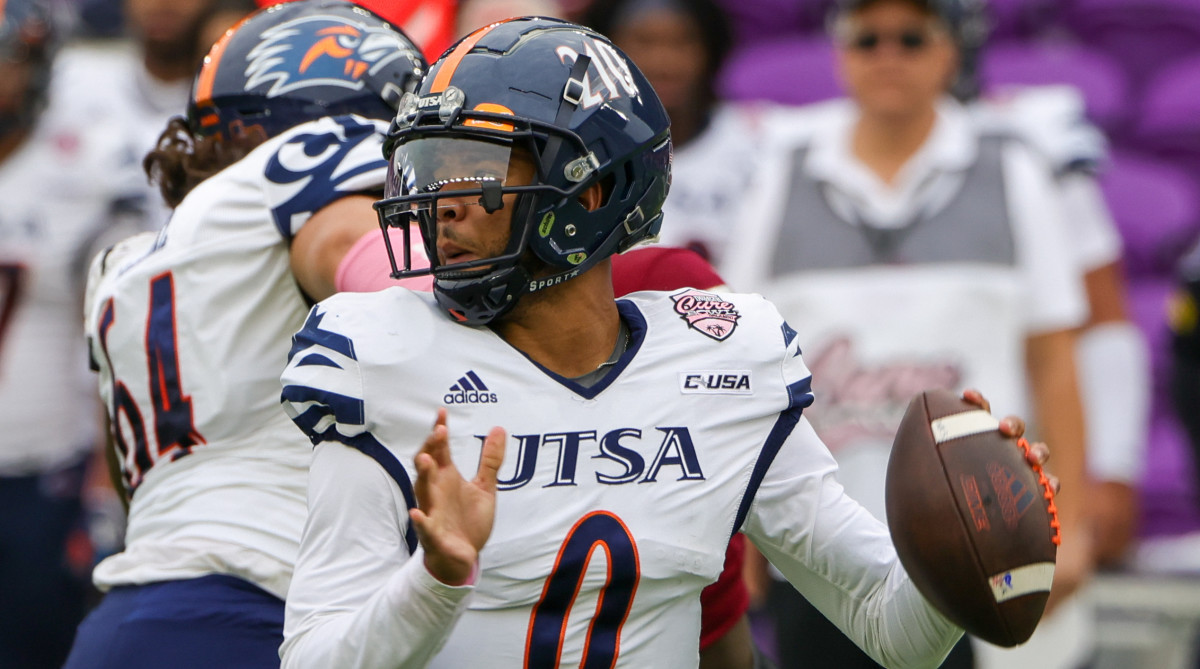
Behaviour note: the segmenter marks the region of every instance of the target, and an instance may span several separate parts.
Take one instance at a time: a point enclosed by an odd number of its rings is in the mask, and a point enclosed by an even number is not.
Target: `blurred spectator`
[[[981,3],[971,0],[842,0],[832,26],[840,75],[851,97],[789,112],[771,120],[771,131],[720,269],[734,287],[761,292],[777,304],[804,343],[818,399],[810,411],[813,424],[840,463],[839,478],[852,496],[882,518],[884,479],[892,437],[910,397],[924,388],[981,388],[999,413],[1034,414],[1038,438],[1052,444],[1055,471],[1064,481],[1059,506],[1065,529],[1052,599],[1057,605],[1085,580],[1091,566],[1089,534],[1083,526],[1084,471],[1083,416],[1076,380],[1073,331],[1086,317],[1085,291],[1073,259],[1061,194],[1051,166],[1024,142],[982,126],[949,92],[970,96],[970,79],[956,76],[981,42]],[[843,667],[874,666],[790,587],[779,583],[771,592],[782,666]],[[970,645],[964,641],[944,666],[972,666]]]
[[[0,667],[25,669],[60,668],[88,601],[92,550],[84,530],[83,485],[91,454],[99,449],[98,410],[88,378],[80,319],[84,272],[91,253],[117,232],[116,222],[133,213],[138,187],[133,170],[123,174],[114,155],[124,150],[116,138],[73,118],[64,118],[45,108],[55,41],[54,24],[41,0],[8,0],[0,5],[0,204],[0,391],[0,566]]]
[[[762,119],[770,107],[751,103],[719,103],[714,86],[731,44],[728,19],[712,1],[633,1],[597,3],[583,21],[608,36],[637,63],[657,91],[671,119],[674,150],[671,192],[664,206],[664,223],[660,239],[663,244],[691,248],[716,264],[720,263],[744,192],[759,160]]]
[[[139,167],[144,156],[154,147],[158,136],[172,116],[181,114],[185,108],[192,79],[208,46],[200,46],[200,33],[216,6],[216,0],[125,0],[124,11],[132,43],[94,42],[77,43],[64,49],[56,64],[51,99],[54,113],[79,125],[100,128],[124,144],[125,150],[118,158],[121,167],[128,165]],[[161,225],[169,213],[147,183],[146,200],[156,223]]]

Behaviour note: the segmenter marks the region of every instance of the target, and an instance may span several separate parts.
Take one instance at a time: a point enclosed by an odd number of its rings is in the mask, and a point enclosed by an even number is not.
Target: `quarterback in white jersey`
[[[690,288],[613,300],[610,257],[657,232],[669,180],[671,143],[665,111],[639,71],[606,38],[581,26],[544,18],[522,18],[480,28],[446,53],[423,79],[418,95],[407,96],[385,143],[392,160],[385,200],[376,204],[384,224],[404,228],[417,219],[432,268],[397,270],[396,276],[434,275],[433,296],[395,288],[372,294],[334,296],[315,306],[295,341],[282,381],[284,408],[317,445],[309,481],[309,514],[289,597],[283,654],[285,667],[552,667],[556,666],[695,667],[700,626],[699,592],[719,574],[730,535],[741,530],[812,600],[881,663],[896,667],[936,665],[962,634],[920,596],[899,563],[885,527],[848,497],[835,479],[836,465],[801,413],[813,401],[798,339],[772,306],[756,296],[719,294]],[[469,484],[456,473],[477,461],[480,474]]]
[[[387,171],[380,151],[384,129],[404,88],[413,86],[425,64],[409,40],[380,18],[348,2],[311,0],[255,14],[217,43],[196,80],[187,120],[173,119],[148,160],[167,200],[181,199],[160,234],[131,238],[96,258],[90,273],[85,321],[130,505],[125,551],[102,561],[93,578],[108,596],[80,628],[68,667],[171,666],[261,667],[277,664],[285,597],[305,515],[305,482],[311,447],[282,414],[275,398],[291,335],[332,279],[309,280],[332,272],[345,245],[326,232],[346,226],[361,235],[361,222]],[[369,44],[364,51],[329,43],[328,34],[343,35],[350,46]],[[347,203],[358,203],[360,216],[345,216]],[[320,241],[323,253],[303,251]],[[173,634],[163,637],[164,620]]]
[[[784,573],[853,637],[866,640],[871,654],[889,666],[913,666],[909,652],[946,651],[959,634],[921,599],[899,566],[886,528],[844,494],[834,475],[837,466],[800,413],[812,400],[798,341],[772,307],[755,296],[720,295],[688,289],[675,294],[639,293],[618,303],[630,341],[603,380],[588,388],[538,365],[486,328],[463,327],[450,320],[431,295],[395,288],[376,294],[340,294],[316,307],[296,341],[284,381],[284,400],[299,425],[320,443],[314,460],[308,533],[321,539],[303,554],[289,599],[289,637],[317,630],[328,642],[361,632],[373,642],[357,649],[303,638],[286,651],[302,666],[418,666],[429,657],[434,667],[592,666],[695,667],[701,589],[719,575],[730,535],[743,530]],[[400,543],[388,532],[407,525],[407,509],[414,507],[411,464],[436,410],[446,405],[451,412],[451,456],[464,470],[477,461],[483,436],[493,424],[507,427],[511,439],[500,475],[494,537],[480,557],[480,576],[468,603],[467,588],[440,588],[424,576],[411,526]],[[431,597],[424,617],[330,615],[330,611],[387,610],[401,597]]]

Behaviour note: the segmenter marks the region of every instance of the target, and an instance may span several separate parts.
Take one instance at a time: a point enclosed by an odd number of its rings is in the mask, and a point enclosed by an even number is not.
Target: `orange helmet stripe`
[[[464,57],[488,33],[499,25],[515,19],[506,19],[478,29],[462,40],[459,44],[446,58],[435,77],[429,93],[442,93],[450,84],[451,78]]]

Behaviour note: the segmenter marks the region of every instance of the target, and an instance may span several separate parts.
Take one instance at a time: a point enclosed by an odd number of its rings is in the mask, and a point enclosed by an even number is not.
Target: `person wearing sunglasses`
[[[718,269],[730,284],[771,299],[797,331],[813,370],[814,392],[823,402],[811,411],[815,429],[835,454],[846,490],[878,517],[884,518],[884,482],[892,441],[909,396],[919,389],[985,387],[1006,410],[1032,410],[1039,436],[1056,445],[1056,461],[1064,477],[1064,532],[1051,599],[1053,608],[1078,587],[1092,568],[1089,532],[1083,525],[1084,421],[1075,366],[1073,330],[1087,318],[1086,297],[1053,169],[1037,150],[1010,134],[986,128],[958,100],[975,82],[970,63],[987,33],[980,0],[838,0],[828,25],[846,98],[781,112],[771,119],[763,152]],[[781,667],[876,667],[785,582],[773,582],[767,607],[776,623]],[[970,646],[963,641],[943,667],[975,667]]]

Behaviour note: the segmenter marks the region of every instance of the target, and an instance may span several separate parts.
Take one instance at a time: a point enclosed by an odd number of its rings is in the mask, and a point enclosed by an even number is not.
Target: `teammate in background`
[[[316,306],[297,336],[282,380],[285,409],[317,445],[310,474],[309,517],[288,599],[285,667],[696,666],[700,590],[718,576],[731,534],[744,530],[804,592],[890,667],[927,666],[948,652],[960,634],[923,600],[900,568],[885,527],[841,492],[832,459],[801,414],[813,401],[797,337],[769,304],[755,296],[684,290],[614,299],[610,257],[657,233],[670,178],[671,143],[665,111],[641,73],[605,37],[572,24],[531,17],[488,26],[472,33],[435,63],[415,96],[404,101],[386,146],[393,163],[380,217],[403,232],[417,219],[434,268],[400,273],[434,275],[434,295],[396,288],[374,293],[337,295]],[[479,470],[473,482],[461,479],[456,464]],[[410,260],[402,249],[392,255],[407,271]]]
[[[1065,530],[1051,601],[1059,604],[1085,580],[1091,568],[1090,534],[1085,524],[1084,426],[1074,363],[1074,330],[1086,317],[1086,299],[1067,233],[1059,186],[1049,165],[1027,145],[981,127],[949,93],[955,88],[962,48],[982,31],[979,3],[972,0],[840,0],[831,24],[840,73],[851,98],[801,108],[773,120],[768,152],[764,152],[720,269],[731,284],[771,298],[797,329],[814,374],[814,391],[824,401],[810,413],[815,428],[832,450],[849,493],[883,519],[883,485],[892,438],[912,392],[923,387],[986,387],[996,406],[1016,413],[1033,408],[1039,436],[1055,444],[1067,494],[1061,508]],[[875,666],[784,583],[771,588],[783,666]],[[948,666],[972,666],[970,647],[964,642]]]
[[[60,668],[76,628],[93,593],[86,583],[92,559],[81,496],[91,455],[99,451],[99,417],[80,342],[83,338],[78,317],[87,261],[105,236],[134,221],[137,210],[129,207],[140,187],[134,171],[121,172],[112,168],[122,147],[103,131],[65,119],[46,106],[57,35],[49,7],[40,0],[10,0],[0,3],[0,402],[5,407],[0,417],[0,666],[24,669]]]
[[[85,323],[130,503],[126,549],[97,566],[93,579],[108,595],[80,627],[68,669],[148,667],[277,667],[286,594],[305,514],[305,487],[311,447],[278,409],[277,378],[286,358],[290,334],[300,326],[311,302],[326,295],[342,254],[365,231],[377,231],[370,206],[383,184],[382,133],[400,98],[423,74],[424,60],[405,36],[370,12],[337,0],[307,0],[256,14],[216,44],[196,78],[187,119],[172,119],[146,165],[175,214],[159,234],[132,237],[94,260],[89,281]]]

